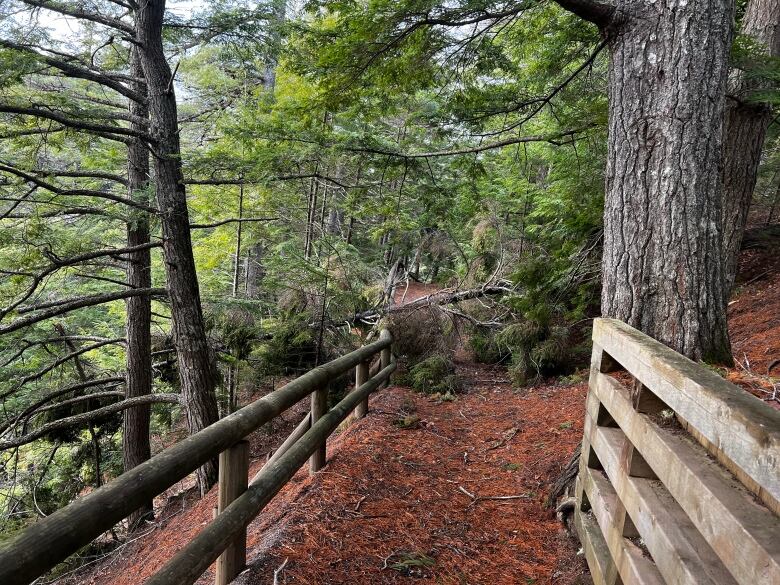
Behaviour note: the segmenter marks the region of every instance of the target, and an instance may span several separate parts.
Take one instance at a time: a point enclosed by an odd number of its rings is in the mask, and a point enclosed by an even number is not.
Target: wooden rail
[[[217,585],[223,585],[231,581],[245,566],[246,526],[308,459],[313,474],[325,464],[325,445],[327,437],[359,406],[358,415],[366,415],[368,396],[387,383],[396,365],[391,359],[392,337],[385,329],[377,341],[312,370],[282,387],[167,449],[109,483],[35,523],[10,542],[0,546],[0,585],[27,585],[125,518],[132,512],[212,458],[220,455],[219,505],[217,517],[148,582],[154,584],[191,584],[217,559]],[[248,450],[243,438],[311,394],[313,408],[251,482],[247,482]],[[356,388],[331,409],[327,411],[327,387],[331,381],[353,368],[356,372]],[[366,380],[366,364],[378,353],[381,358]]]
[[[777,585],[780,579],[780,413],[704,368],[618,320],[596,319],[593,331],[593,349],[581,460],[576,490],[575,524],[596,585],[647,584]]]

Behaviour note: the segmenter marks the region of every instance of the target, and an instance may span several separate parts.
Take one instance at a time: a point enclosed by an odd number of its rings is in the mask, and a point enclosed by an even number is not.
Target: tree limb
[[[616,11],[616,7],[609,3],[596,0],[555,0],[561,7],[583,19],[596,24],[599,28],[603,28],[609,25]]]
[[[31,325],[84,307],[93,306],[127,298],[146,295],[157,296],[167,296],[167,290],[163,288],[148,288],[146,289],[132,289],[101,294],[61,301],[59,305],[47,311],[43,311],[37,314],[18,319],[7,325],[0,328],[0,335],[10,333]]]
[[[112,126],[97,124],[69,117],[65,115],[39,107],[25,107],[15,106],[8,104],[0,104],[0,112],[13,114],[30,116],[52,120],[70,128],[92,132],[108,139],[115,140],[120,142],[127,143],[128,137],[133,138],[140,138],[145,141],[151,143],[152,141],[151,137],[147,134],[134,129],[118,126]]]
[[[203,229],[212,228],[231,223],[258,222],[278,221],[281,218],[275,217],[261,217],[259,218],[231,218],[211,223],[201,224],[190,224],[190,229]]]
[[[46,255],[52,263],[33,277],[33,281],[25,292],[18,299],[8,306],[0,310],[0,321],[9,313],[18,307],[33,295],[43,279],[61,268],[75,265],[102,257],[110,256],[113,257],[123,254],[130,254],[139,251],[160,247],[162,244],[158,242],[150,242],[137,246],[129,247],[121,249],[110,249],[98,250],[75,256],[69,258],[61,259],[50,253]]]
[[[161,393],[131,398],[82,414],[69,417],[48,423],[25,435],[0,442],[0,450],[5,450],[27,444],[55,430],[76,426],[140,405],[158,403],[166,403],[181,404],[180,396],[176,394],[165,394]]]
[[[81,3],[67,4],[45,0],[21,0],[24,4],[37,8],[41,8],[55,12],[64,15],[101,24],[132,36],[135,36],[135,30],[133,26],[120,20],[121,19],[89,11],[76,7],[81,5]]]
[[[139,209],[148,213],[157,214],[157,209],[134,200],[130,198],[102,191],[86,189],[63,189],[34,175],[10,165],[6,162],[0,162],[0,172],[5,172],[16,176],[24,180],[58,195],[67,196],[80,196],[100,198],[124,204]],[[2,111],[2,106],[0,106],[0,111]]]

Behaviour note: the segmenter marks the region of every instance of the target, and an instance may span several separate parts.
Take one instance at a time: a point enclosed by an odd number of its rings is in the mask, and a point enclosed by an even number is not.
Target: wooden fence
[[[599,319],[594,322],[592,359],[582,453],[576,490],[575,522],[595,584],[645,584],[780,585],[780,413],[711,371],[687,359],[620,321]]]
[[[220,460],[218,512],[214,520],[146,583],[156,585],[193,584],[213,562],[217,560],[216,585],[226,585],[243,569],[246,559],[246,527],[308,459],[312,474],[325,465],[326,439],[353,411],[358,418],[367,414],[369,395],[387,383],[396,366],[391,354],[392,337],[385,329],[377,341],[312,370],[282,387],[169,448],[88,495],[38,521],[9,543],[0,546],[0,585],[26,585],[89,543],[144,504],[218,455]],[[311,410],[253,479],[248,481],[248,446],[244,438],[311,394]],[[355,389],[331,409],[327,409],[328,383],[354,368],[356,376]],[[378,353],[380,358],[372,369],[368,365]]]

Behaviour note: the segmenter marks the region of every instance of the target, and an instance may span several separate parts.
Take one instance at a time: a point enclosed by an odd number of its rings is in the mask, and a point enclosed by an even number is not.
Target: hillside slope
[[[512,389],[502,369],[462,364],[459,371],[469,390],[453,402],[441,402],[396,386],[372,398],[370,415],[330,441],[328,466],[313,479],[302,470],[249,527],[249,568],[236,583],[273,583],[273,571],[288,559],[279,583],[403,583],[420,576],[435,578],[440,583],[577,584],[585,569],[574,542],[565,535],[553,513],[543,507],[547,484],[560,470],[581,438],[585,386],[543,386],[520,392]],[[150,535],[127,547],[89,576],[80,576],[80,583],[128,585],[142,582],[194,535],[211,517],[215,492],[164,521]],[[208,573],[199,583],[212,583],[213,574]],[[261,465],[255,461],[252,473]]]

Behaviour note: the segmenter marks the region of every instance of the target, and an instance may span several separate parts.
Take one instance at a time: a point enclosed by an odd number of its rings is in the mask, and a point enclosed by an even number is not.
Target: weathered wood
[[[355,370],[355,388],[358,388],[368,380],[369,376],[369,366],[368,362],[363,362],[358,364]],[[368,413],[368,397],[363,402],[359,403],[355,410],[354,415],[356,419],[362,418]]]
[[[628,389],[611,377],[600,374],[589,391],[595,393],[609,411],[655,473],[738,582],[747,585],[765,585],[780,583],[780,519],[755,502],[752,496],[735,479],[708,457],[700,445],[682,434],[663,429],[646,415],[638,414],[632,408]]]
[[[188,585],[193,584],[225,547],[236,533],[246,527],[319,446],[355,408],[359,402],[379,388],[395,369],[397,365],[393,362],[376,376],[354,391],[347,394],[345,398],[318,420],[306,434],[298,441],[279,459],[271,465],[265,466],[243,495],[236,500],[225,513],[219,515],[216,520],[207,526],[183,549],[176,554],[166,565],[147,581],[145,585]]]
[[[711,372],[620,321],[609,319],[595,319],[593,330],[594,342],[617,360],[660,399],[685,420],[706,442],[720,461],[733,469],[740,469],[758,485],[757,495],[775,509],[780,501],[780,411],[773,410],[756,398]]]
[[[622,459],[626,446],[630,444],[622,430],[615,428],[598,428],[592,438],[593,446],[617,495],[617,500],[632,519],[636,530],[635,537],[640,535],[667,583],[719,585],[727,585],[737,583],[662,483],[657,481],[630,477],[626,472]]]
[[[312,427],[327,412],[328,390],[328,386],[315,390],[311,395],[311,404],[310,417]],[[323,438],[322,442],[312,454],[309,462],[310,474],[314,474],[326,465],[326,438]]]
[[[605,585],[612,574],[611,582],[615,581],[616,570],[609,550],[600,529],[594,519],[584,512],[575,510],[575,525],[591,574],[593,581],[596,585]]]
[[[249,442],[241,441],[219,454],[218,507],[217,513],[221,514],[231,503],[246,491],[248,484],[249,454]],[[241,572],[246,564],[246,529],[239,532],[217,560],[215,581],[215,585],[227,585]]]
[[[314,369],[286,385],[165,450],[146,462],[121,475],[111,482],[33,524],[13,540],[0,546],[0,582],[4,585],[25,585],[33,580],[87,544],[155,496],[186,476],[200,466],[307,396],[316,388],[325,386],[331,381],[390,345],[391,339],[381,339]]]
[[[307,412],[305,416],[292,432],[288,436],[278,448],[273,453],[265,464],[268,465],[274,462],[280,457],[298,440],[311,428],[311,413]]]
[[[643,555],[642,551],[633,543],[622,535],[614,525],[613,521],[617,500],[617,496],[614,489],[606,478],[599,471],[587,469],[580,479],[583,486],[583,490],[592,506],[592,513],[600,528],[619,575],[623,583],[635,585],[665,585],[664,580],[654,563]],[[605,580],[595,585],[614,585],[616,580],[614,575],[607,573]]]
[[[390,363],[392,358],[391,351],[391,347],[392,346],[388,345],[381,351],[380,356],[380,369],[385,369]],[[392,340],[392,335],[388,329],[383,329],[380,334],[380,339]],[[389,377],[383,386],[384,387],[389,386]]]

